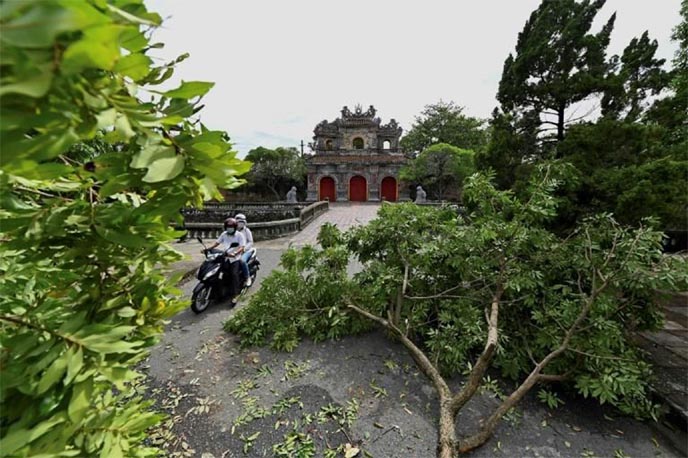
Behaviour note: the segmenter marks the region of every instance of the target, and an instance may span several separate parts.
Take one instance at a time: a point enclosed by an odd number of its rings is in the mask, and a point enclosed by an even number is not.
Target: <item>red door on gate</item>
[[[391,202],[395,202],[397,199],[397,183],[394,177],[387,177],[382,180],[381,187],[381,199]]]
[[[367,186],[365,178],[361,176],[355,176],[350,179],[349,190],[349,200],[363,202],[367,201]]]
[[[328,200],[331,202],[336,202],[336,189],[334,179],[330,177],[324,177],[320,180],[319,191],[319,200]]]

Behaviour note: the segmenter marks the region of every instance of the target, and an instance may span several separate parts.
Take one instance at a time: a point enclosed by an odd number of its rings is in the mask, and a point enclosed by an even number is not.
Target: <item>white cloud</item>
[[[188,51],[192,57],[181,65],[171,85],[182,79],[216,81],[216,87],[206,96],[202,119],[211,128],[227,130],[242,155],[255,146],[298,146],[300,141],[309,142],[315,125],[323,119],[335,119],[343,105],[375,105],[384,122],[394,117],[407,129],[424,106],[442,99],[463,105],[471,116],[488,117],[497,103],[495,97],[504,59],[514,48],[517,36],[526,20],[540,2],[536,0],[439,1],[435,0],[396,2],[386,0],[334,2],[318,0],[268,0],[248,2],[224,0],[147,0],[147,6],[168,19],[153,37],[167,45],[157,55],[168,59]],[[600,25],[615,10],[618,15],[609,53],[621,53],[630,39],[647,29],[660,44],[658,55],[671,60],[676,44],[668,40],[672,29],[679,21],[679,0],[609,0],[598,16]],[[271,137],[260,137],[257,132],[269,133]]]

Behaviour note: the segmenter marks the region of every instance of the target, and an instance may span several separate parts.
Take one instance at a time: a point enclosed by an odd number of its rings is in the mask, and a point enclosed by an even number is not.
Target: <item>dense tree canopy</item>
[[[668,74],[662,69],[665,59],[656,59],[655,55],[658,45],[656,40],[650,40],[647,31],[639,38],[633,38],[624,51],[621,57],[613,56],[611,60],[612,69],[607,78],[607,85],[604,96],[601,102],[603,116],[630,121],[636,121],[642,116],[649,105],[648,95],[656,95],[666,88],[668,80]]]
[[[560,191],[567,199],[555,224],[569,228],[585,215],[601,211],[614,212],[620,221],[627,224],[639,224],[642,218],[650,215],[659,216],[658,224],[667,229],[683,229],[688,227],[685,212],[688,201],[685,182],[688,108],[685,85],[685,27],[686,1],[682,7],[683,22],[675,29],[674,38],[680,43],[672,72],[663,68],[664,60],[655,57],[658,44],[646,32],[631,41],[620,56],[604,56],[615,17],[611,16],[597,34],[590,31],[595,16],[603,4],[603,0],[576,2],[572,0],[557,2],[545,0],[533,13],[519,36],[515,54],[506,59],[498,96],[501,106],[494,111],[491,121],[491,140],[487,148],[476,156],[479,169],[493,169],[499,188],[521,191],[537,163],[554,156],[575,164],[578,180],[569,182],[566,189]],[[580,109],[584,114],[596,108],[598,103],[602,114],[596,121],[572,114]]]
[[[280,147],[273,149],[260,147],[250,150],[245,159],[253,163],[248,178],[251,187],[259,192],[268,191],[273,194],[276,200],[284,200],[286,193],[291,186],[297,186],[304,190],[306,175],[306,166],[305,161],[300,155],[297,149],[292,147],[288,148]]]
[[[411,128],[401,140],[401,146],[407,153],[419,153],[434,144],[441,143],[446,143],[459,148],[468,149],[476,151],[481,150],[487,142],[487,135],[483,127],[484,121],[463,114],[463,108],[451,102],[447,103],[441,101],[434,104],[427,105],[415,121]]]
[[[609,66],[605,54],[615,19],[613,14],[598,33],[590,33],[593,21],[606,0],[586,0],[579,2],[573,0],[551,1],[545,0],[531,15],[518,37],[515,55],[509,55],[505,62],[497,96],[505,112],[514,111],[522,115],[530,114],[539,121],[527,127],[543,132],[554,130],[556,139],[560,141],[564,139],[566,125],[569,121],[566,116],[567,111],[572,105],[604,90]]]
[[[232,188],[242,183],[237,176],[248,171],[249,164],[236,158],[224,132],[209,131],[191,116],[200,109],[199,100],[214,84],[192,80],[166,92],[157,87],[173,74],[177,61],[153,65],[152,53],[163,44],[149,42],[151,33],[162,21],[138,0],[45,1],[1,3],[0,166],[0,340],[0,439],[3,456],[62,456],[141,457],[159,454],[144,441],[160,418],[134,387],[142,377],[135,369],[162,330],[164,322],[184,305],[161,267],[181,257],[166,244],[179,236],[170,223],[179,221],[182,206],[201,206],[205,199],[221,197],[217,188]]]
[[[404,180],[412,183],[422,185],[436,200],[443,200],[449,192],[454,198],[460,198],[462,186],[465,179],[475,171],[474,155],[473,151],[463,149],[444,143],[440,143],[431,146],[422,151],[417,157],[411,160],[400,172],[400,177]]]

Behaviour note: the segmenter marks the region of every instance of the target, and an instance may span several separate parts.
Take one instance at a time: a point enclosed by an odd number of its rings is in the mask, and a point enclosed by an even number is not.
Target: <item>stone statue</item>
[[[417,203],[426,203],[426,193],[420,185],[418,185],[416,191],[416,197],[414,202]]]
[[[288,203],[297,203],[297,190],[296,186],[292,186],[292,188],[288,192],[286,196],[287,202]]]

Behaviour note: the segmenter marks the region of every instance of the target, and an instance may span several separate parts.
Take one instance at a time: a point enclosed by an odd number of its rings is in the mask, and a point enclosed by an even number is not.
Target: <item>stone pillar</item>
[[[338,164],[336,167],[337,191],[337,201],[345,202],[349,200],[348,195],[349,183],[348,168],[347,164]]]
[[[371,165],[369,168],[369,173],[365,175],[368,182],[368,201],[376,202],[380,202],[380,173],[379,166]]]
[[[311,202],[317,201],[318,197],[317,192],[317,185],[319,178],[314,171],[309,171],[307,179],[307,192],[306,201]]]

